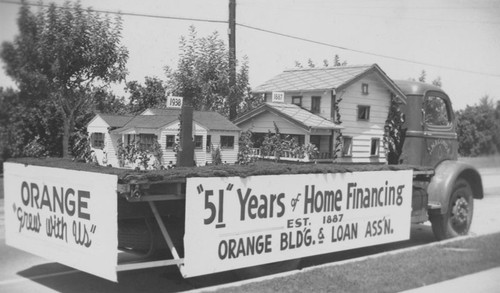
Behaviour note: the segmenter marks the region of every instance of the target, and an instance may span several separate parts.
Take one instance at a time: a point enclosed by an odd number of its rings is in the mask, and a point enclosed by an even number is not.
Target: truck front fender
[[[462,178],[468,181],[472,189],[474,199],[482,199],[484,196],[481,176],[480,175],[476,168],[468,164],[459,161],[445,160],[435,167],[435,174],[432,178],[427,190],[429,197],[429,202],[439,202],[441,205],[441,215],[447,212],[449,205],[449,201],[455,182],[458,178]]]

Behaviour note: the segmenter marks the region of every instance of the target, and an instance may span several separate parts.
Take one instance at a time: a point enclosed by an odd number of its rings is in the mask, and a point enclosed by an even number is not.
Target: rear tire
[[[462,178],[456,180],[449,202],[448,211],[444,214],[431,216],[430,220],[432,224],[432,229],[435,236],[438,240],[442,240],[468,234],[472,219],[473,213],[473,196],[472,189],[468,181]]]

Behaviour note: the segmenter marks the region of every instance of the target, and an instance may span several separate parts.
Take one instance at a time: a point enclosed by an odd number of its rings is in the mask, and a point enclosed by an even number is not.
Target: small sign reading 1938
[[[168,96],[167,99],[167,108],[182,108],[183,101],[183,97],[173,96]]]

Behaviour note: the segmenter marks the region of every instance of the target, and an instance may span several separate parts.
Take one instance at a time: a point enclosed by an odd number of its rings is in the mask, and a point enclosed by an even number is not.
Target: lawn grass
[[[471,238],[469,237],[445,242],[400,252],[396,251],[385,255],[366,258],[345,264],[328,266],[306,270],[302,273],[244,285],[238,287],[238,292],[302,292],[306,287],[308,292],[398,292],[447,280],[500,266],[500,251],[498,247],[500,240],[500,233]],[[235,288],[227,288],[217,292],[233,292]]]

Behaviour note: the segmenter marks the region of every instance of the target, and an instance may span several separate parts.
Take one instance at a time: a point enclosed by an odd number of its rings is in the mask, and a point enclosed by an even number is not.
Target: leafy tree
[[[497,153],[500,148],[500,130],[499,105],[497,104],[496,110],[494,104],[488,96],[484,96],[480,101],[478,105],[468,106],[463,110],[461,110],[456,113],[457,119],[457,131],[459,143],[459,153],[463,156],[472,156],[487,155]]]
[[[128,107],[131,113],[137,114],[144,111],[148,108],[163,108],[166,106],[167,94],[167,88],[165,82],[156,77],[145,77],[145,81],[143,85],[136,81],[131,81],[126,84],[126,91],[130,93],[129,102]]]
[[[42,100],[31,99],[22,93],[11,89],[4,90],[0,87],[0,149],[3,159],[13,157],[35,155],[45,155],[60,154],[60,137],[59,133],[61,121],[56,109],[52,105],[48,105]],[[36,148],[31,147],[27,149],[26,145],[37,146]]]
[[[74,132],[75,119],[92,101],[91,91],[95,88],[105,86],[111,82],[120,81],[125,77],[126,71],[125,66],[128,55],[126,48],[120,45],[121,20],[118,16],[113,23],[107,16],[103,17],[89,9],[85,11],[79,3],[66,2],[63,6],[59,7],[52,3],[46,8],[42,8],[36,13],[31,12],[27,3],[21,5],[18,23],[20,34],[11,42],[3,42],[0,56],[6,64],[6,73],[16,81],[22,93],[32,97],[38,95],[53,105],[62,118],[63,131],[62,138],[62,153],[64,157],[68,156],[70,135]]]
[[[314,63],[310,57],[308,60],[308,67],[311,68],[315,68],[316,67]]]
[[[332,63],[332,66],[336,67],[337,66],[347,66],[347,61],[345,61],[341,62],[340,59],[339,55],[336,54]],[[316,66],[314,62],[310,57],[307,61],[307,64],[308,68],[315,68]],[[326,59],[324,59],[323,62],[323,67],[329,67],[330,65],[329,61]],[[295,67],[298,68],[303,68],[303,66],[301,62],[297,61],[295,61]]]
[[[425,83],[426,79],[426,75],[427,75],[425,70],[422,70],[420,77],[418,79],[419,82]]]
[[[403,128],[405,120],[403,119],[405,118],[400,108],[401,102],[394,97],[391,97],[391,103],[387,119],[385,124],[384,131],[384,135],[383,139],[386,150],[386,159],[389,164],[399,164],[401,154],[406,134],[407,129]]]
[[[236,89],[231,89],[229,81],[229,55],[227,47],[216,32],[206,37],[198,37],[196,29],[191,25],[188,37],[182,36],[180,42],[180,56],[176,70],[167,66],[165,69],[168,87],[174,95],[183,96],[187,104],[191,104],[196,110],[207,110],[216,111],[226,116],[229,116],[230,101],[228,99],[231,90],[236,92],[234,104],[240,105],[249,89],[248,84],[248,62],[245,58],[239,66],[239,70],[236,76]]]
[[[433,80],[432,83],[434,85],[438,87],[442,87],[442,82],[441,77],[438,76],[438,77]]]

